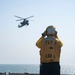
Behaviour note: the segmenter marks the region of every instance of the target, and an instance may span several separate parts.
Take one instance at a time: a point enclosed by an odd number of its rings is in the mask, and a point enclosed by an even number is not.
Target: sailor
[[[39,50],[40,54],[40,65],[41,63],[40,68],[40,75],[60,75],[60,58],[61,48],[63,45],[63,44],[58,37],[57,34],[56,28],[52,25],[51,25],[49,26],[48,26],[44,32],[43,34],[42,32],[42,35],[38,41],[37,40],[36,45],[39,49],[40,47],[40,52]]]

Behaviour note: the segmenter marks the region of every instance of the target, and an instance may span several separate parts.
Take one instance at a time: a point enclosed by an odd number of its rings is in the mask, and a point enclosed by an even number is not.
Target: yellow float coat
[[[61,48],[63,45],[61,41],[57,38],[54,39],[56,40],[52,40],[48,38],[44,38],[43,35],[36,43],[36,45],[39,49],[40,47],[40,62],[43,63],[56,62],[60,62],[60,54]]]

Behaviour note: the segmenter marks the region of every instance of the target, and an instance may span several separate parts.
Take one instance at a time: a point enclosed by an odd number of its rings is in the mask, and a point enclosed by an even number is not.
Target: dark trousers
[[[60,75],[60,67],[59,62],[52,62],[50,63],[42,63],[40,66],[40,75]]]

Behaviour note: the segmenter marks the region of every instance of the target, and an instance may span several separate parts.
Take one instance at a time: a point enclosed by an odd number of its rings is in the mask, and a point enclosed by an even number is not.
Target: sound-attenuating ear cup
[[[57,35],[57,31],[55,31],[55,35]]]

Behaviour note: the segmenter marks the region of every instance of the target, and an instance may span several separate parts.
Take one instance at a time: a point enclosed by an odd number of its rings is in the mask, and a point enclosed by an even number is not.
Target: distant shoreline
[[[3,73],[6,72],[6,74],[12,73],[29,73],[29,75],[33,75],[31,74],[35,75],[37,75],[35,74],[39,75],[40,65],[36,64],[35,65],[33,64],[28,64],[30,65],[24,64],[0,64],[0,73]],[[73,66],[61,66],[61,74],[66,75],[70,74],[69,75],[75,74],[75,67]],[[19,74],[15,74],[17,75]],[[2,74],[0,74],[0,75],[1,75]]]

